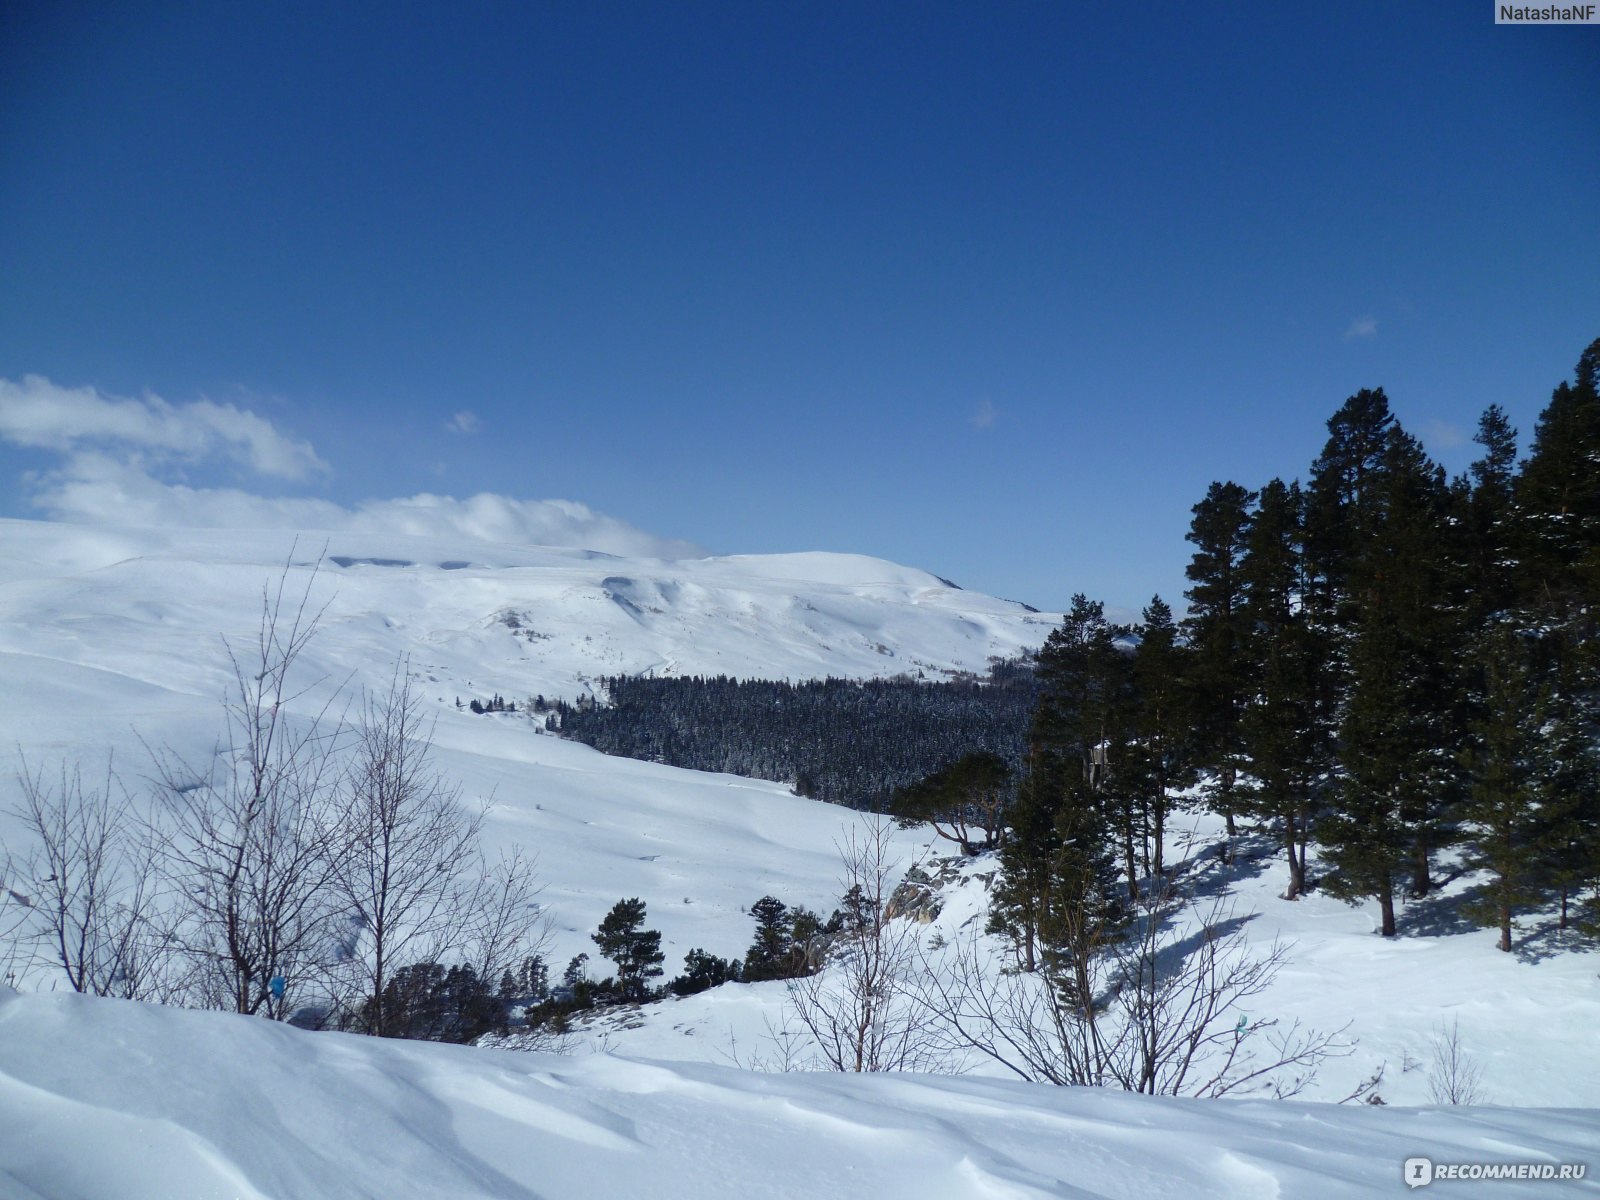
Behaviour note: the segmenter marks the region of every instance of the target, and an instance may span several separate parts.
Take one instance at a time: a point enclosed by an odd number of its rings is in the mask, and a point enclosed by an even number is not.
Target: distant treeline
[[[861,809],[883,811],[895,789],[917,781],[967,752],[987,749],[1017,767],[1023,754],[1024,736],[1040,695],[1031,665],[1027,660],[995,660],[987,678],[973,677],[935,683],[908,678],[860,681],[834,678],[797,684],[717,677],[649,678],[610,677],[600,681],[610,705],[559,703],[548,726],[606,753],[705,771],[730,773],[791,784],[798,794]]]

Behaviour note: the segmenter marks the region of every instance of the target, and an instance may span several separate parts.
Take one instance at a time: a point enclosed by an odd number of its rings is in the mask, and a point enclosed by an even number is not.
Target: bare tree
[[[1453,1018],[1448,1026],[1441,1024],[1437,1027],[1430,1048],[1429,1090],[1433,1103],[1441,1105],[1477,1105],[1485,1102],[1480,1064],[1466,1050],[1462,1041],[1458,1018]]]
[[[1247,946],[1241,925],[1222,904],[1213,905],[1185,935],[1168,919],[1175,913],[1155,895],[1144,896],[1128,933],[1067,961],[1050,954],[1037,972],[1022,971],[1014,953],[977,937],[965,938],[941,957],[924,956],[920,996],[952,1053],[964,1050],[987,1058],[1025,1079],[1065,1085],[1115,1087],[1152,1094],[1216,1097],[1243,1091],[1267,1090],[1282,1098],[1304,1090],[1325,1058],[1351,1052],[1340,1031],[1327,1034],[1247,1013],[1287,960],[1287,948],[1278,942],[1259,952]]]
[[[479,856],[475,883],[469,886],[460,905],[461,953],[480,979],[492,985],[507,972],[530,957],[545,957],[551,939],[550,924],[537,899],[540,890],[534,879],[536,864],[518,848],[503,856],[491,866]]]
[[[195,966],[195,1000],[202,1004],[283,1019],[293,1011],[299,996],[325,976],[332,945],[332,881],[337,863],[334,824],[338,798],[338,751],[343,726],[331,715],[333,700],[296,721],[288,707],[308,694],[312,685],[298,683],[296,667],[316,630],[320,614],[308,607],[315,571],[298,600],[285,596],[288,567],[275,584],[263,588],[261,616],[254,644],[242,653],[225,640],[234,682],[224,702],[228,731],[205,769],[197,770],[171,751],[155,753],[157,784],[165,805],[158,818],[163,872],[181,901],[180,945]]]
[[[131,803],[125,792],[114,802],[113,789],[121,790],[108,760],[102,786],[85,788],[79,770],[61,767],[58,782],[47,784],[42,771],[30,772],[25,763],[17,779],[22,800],[15,812],[37,841],[25,869],[31,883],[29,902],[35,919],[33,937],[75,991],[133,999],[165,999],[170,981],[167,933],[158,926],[154,862],[150,842],[129,815]]]
[[[1243,925],[1223,899],[1212,902],[1188,936],[1178,936],[1164,928],[1169,906],[1156,894],[1145,900],[1131,937],[1112,948],[1113,977],[1120,1020],[1106,1054],[1108,1072],[1124,1089],[1146,1093],[1214,1097],[1266,1087],[1279,1099],[1298,1094],[1311,1082],[1320,1063],[1331,1054],[1348,1053],[1340,1031],[1331,1034],[1304,1029],[1297,1020],[1284,1026],[1278,1019],[1253,1016],[1248,1012],[1288,960],[1288,946],[1275,940],[1261,951],[1247,946]]]
[[[888,908],[896,870],[891,858],[893,824],[879,819],[862,828],[852,828],[839,846],[843,870],[842,923],[828,950],[829,967],[820,972],[789,981],[790,1004],[815,1041],[824,1060],[834,1071],[874,1072],[925,1069],[931,1064],[934,1050],[925,1008],[917,1003],[911,991],[916,967],[917,926],[908,919],[891,917]]]
[[[349,964],[359,996],[355,1022],[363,1031],[382,1036],[391,1032],[384,999],[385,988],[396,970],[410,961],[434,961],[445,948],[460,948],[481,915],[473,912],[476,888],[468,878],[478,861],[478,841],[485,814],[462,807],[459,787],[444,781],[430,762],[432,724],[425,719],[403,664],[396,669],[386,694],[365,696],[348,787],[348,806],[343,820],[344,848],[338,859],[337,882],[340,901],[361,931]],[[482,943],[497,956],[514,941],[507,928],[485,930]]]

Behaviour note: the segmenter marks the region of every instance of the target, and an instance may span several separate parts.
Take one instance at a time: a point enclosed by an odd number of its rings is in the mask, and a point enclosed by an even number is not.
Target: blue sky
[[[1305,472],[1340,401],[1363,386],[1385,386],[1399,416],[1452,471],[1466,467],[1478,413],[1498,401],[1524,432],[1600,325],[1600,29],[1495,27],[1490,4],[1080,4],[50,4],[18,0],[0,12],[0,403],[0,515],[88,517],[226,509],[206,489],[229,489],[301,516],[418,495],[572,500],[635,528],[723,553],[824,549],[876,554],[1051,609],[1079,591],[1134,608],[1156,591],[1180,599],[1190,507],[1214,478],[1250,484]]]

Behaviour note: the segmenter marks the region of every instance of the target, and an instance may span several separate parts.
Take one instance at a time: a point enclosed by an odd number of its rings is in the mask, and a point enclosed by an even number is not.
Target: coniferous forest
[[[1116,915],[1165,874],[1163,839],[1177,810],[1200,803],[1225,818],[1228,836],[1271,836],[1288,865],[1287,899],[1314,887],[1351,901],[1376,901],[1385,937],[1397,934],[1397,903],[1430,894],[1445,873],[1483,872],[1466,912],[1512,947],[1517,914],[1550,904],[1564,929],[1600,918],[1600,504],[1600,339],[1581,354],[1574,379],[1557,386],[1525,445],[1498,405],[1482,413],[1475,439],[1480,454],[1464,475],[1451,479],[1395,417],[1382,389],[1360,390],[1331,416],[1324,448],[1303,476],[1213,484],[1192,509],[1186,616],[1155,596],[1132,628],[1108,622],[1103,605],[1080,595],[1031,664],[1007,664],[984,683],[607,679],[610,707],[561,708],[561,731],[608,752],[792,782],[802,794],[878,810],[922,812],[931,793],[912,786],[973,753],[990,751],[1013,769],[996,843],[1004,865],[992,925],[1013,935],[1028,962]],[[963,827],[993,826],[992,813],[945,812]]]
[[[567,736],[608,753],[703,771],[725,772],[791,784],[798,794],[861,809],[883,812],[896,790],[911,784],[966,750],[988,750],[1017,767],[1022,761],[1026,728],[1039,698],[1030,664],[1005,661],[993,664],[987,678],[928,683],[906,678],[860,681],[833,678],[797,683],[715,677],[659,678],[612,677],[600,681],[609,705],[558,705],[550,724]]]

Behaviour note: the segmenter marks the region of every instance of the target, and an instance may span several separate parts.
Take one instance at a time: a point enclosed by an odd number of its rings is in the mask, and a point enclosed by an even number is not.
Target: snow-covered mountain
[[[473,698],[578,697],[603,674],[650,672],[777,678],[983,672],[993,657],[1040,645],[1055,619],[1021,605],[962,590],[926,572],[860,556],[817,553],[670,561],[629,559],[589,551],[361,533],[292,536],[279,531],[128,529],[0,519],[0,779],[11,780],[24,758],[33,769],[80,762],[92,776],[110,755],[134,792],[150,768],[149,747],[170,747],[190,761],[204,761],[222,729],[221,702],[231,683],[228,646],[248,647],[257,633],[267,586],[320,613],[317,632],[298,667],[300,714],[338,710],[364,687],[382,689],[403,662],[439,721],[433,733],[440,768],[473,798],[491,800],[490,849],[516,844],[540,859],[544,903],[557,925],[556,956],[594,950],[587,936],[617,898],[641,895],[664,936],[671,970],[694,945],[725,955],[741,953],[751,936],[746,907],[767,892],[829,912],[837,891],[835,842],[853,814],[797,798],[782,785],[613,758],[551,736],[525,714],[475,715],[456,706]],[[0,837],[16,824],[0,812]]]
[[[1270,1015],[1346,1032],[1353,1048],[1305,1098],[1335,1100],[1381,1067],[1387,1109],[1155,1101],[986,1080],[775,1078],[730,1068],[775,1057],[786,1010],[783,984],[731,985],[590,1028],[568,1059],[305,1034],[249,1020],[58,996],[0,996],[0,1196],[289,1195],[694,1196],[907,1194],[951,1196],[1366,1194],[1398,1186],[1402,1158],[1597,1160],[1600,1002],[1593,954],[1545,941],[1522,956],[1495,953],[1490,935],[1450,921],[1386,943],[1373,935],[1372,913],[1316,894],[1288,904],[1270,843],[1250,844],[1232,868],[1215,860],[1216,824],[1203,816],[1181,824],[1170,855],[1207,891],[1230,894],[1252,939],[1292,942],[1288,966],[1258,1002]],[[293,539],[279,532],[137,530],[0,520],[0,782],[20,767],[80,763],[92,775],[110,753],[137,803],[153,746],[203,761],[221,731],[228,651],[254,637],[268,586],[320,612],[318,633],[300,662],[300,717],[386,683],[402,663],[431,707],[438,767],[472,799],[490,799],[489,842],[537,855],[555,962],[595,948],[589,935],[618,898],[642,897],[675,974],[690,947],[736,956],[751,942],[750,904],[765,893],[827,912],[840,894],[837,844],[861,818],[775,784],[608,757],[548,734],[524,713],[471,714],[456,700],[583,695],[601,674],[644,671],[796,678],[984,671],[990,658],[1038,646],[1057,619],[878,559],[826,554],[645,561],[572,550],[349,533]],[[1418,1112],[1397,1107],[1427,1103],[1429,1042],[1445,1019],[1457,1020],[1491,1103],[1585,1111]],[[982,870],[951,883],[927,942],[982,927]],[[906,864],[934,852],[923,834],[897,832],[894,850]],[[1495,1182],[1492,1195],[1551,1194],[1549,1184]],[[595,1190],[597,1172],[655,1185]],[[19,845],[18,822],[0,811],[0,839]]]

